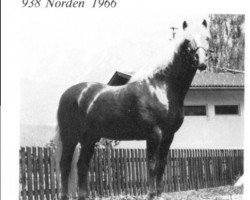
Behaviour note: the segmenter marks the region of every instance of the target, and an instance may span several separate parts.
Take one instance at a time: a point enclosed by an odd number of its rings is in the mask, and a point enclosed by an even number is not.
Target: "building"
[[[184,106],[185,104],[185,116],[183,124],[175,135],[174,141],[171,146],[171,148],[183,148],[220,149],[225,148],[229,149],[234,148],[243,148],[244,126],[244,74],[220,73],[197,73],[195,76],[190,89],[185,99]],[[133,73],[128,73],[116,72],[107,84],[112,85],[122,85],[127,83]],[[145,148],[146,144],[145,141],[121,141],[117,148]]]

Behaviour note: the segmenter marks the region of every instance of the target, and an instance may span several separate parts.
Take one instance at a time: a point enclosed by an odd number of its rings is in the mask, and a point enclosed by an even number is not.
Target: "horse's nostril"
[[[199,67],[199,70],[202,71],[206,69],[207,67],[207,65],[203,64],[202,63]]]
[[[199,60],[197,59],[199,59],[199,55],[197,54],[195,54],[195,59]]]

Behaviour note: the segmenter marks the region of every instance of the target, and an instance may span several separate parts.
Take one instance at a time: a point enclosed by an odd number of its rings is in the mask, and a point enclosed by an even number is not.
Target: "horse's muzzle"
[[[203,63],[199,65],[198,68],[201,72],[202,71],[206,69],[207,67],[207,65]]]

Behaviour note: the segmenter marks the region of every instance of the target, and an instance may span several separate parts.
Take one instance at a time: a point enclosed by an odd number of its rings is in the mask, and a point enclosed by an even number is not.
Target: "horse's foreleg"
[[[167,157],[171,143],[172,143],[173,138],[171,135],[171,138],[169,138],[163,141],[159,148],[159,152],[158,163],[156,171],[156,182],[157,192],[157,196],[160,196],[164,190],[163,176],[165,169]]]
[[[88,194],[88,178],[88,174],[89,164],[91,159],[94,152],[95,142],[91,141],[88,145],[84,144],[82,145],[79,159],[77,164],[78,170],[78,182],[79,190],[78,197],[79,195],[79,200],[84,200],[87,198]]]
[[[155,182],[156,170],[157,161],[158,145],[156,141],[151,140],[147,140],[147,161],[148,173],[149,187],[148,198],[149,200],[153,199],[156,194],[155,186]]]

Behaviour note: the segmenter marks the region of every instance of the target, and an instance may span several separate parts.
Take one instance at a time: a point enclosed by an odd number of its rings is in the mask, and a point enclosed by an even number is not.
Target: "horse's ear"
[[[204,19],[202,23],[202,24],[206,29],[207,27],[207,21]]]
[[[187,27],[188,26],[186,21],[184,21],[183,24],[183,29],[184,31]]]

